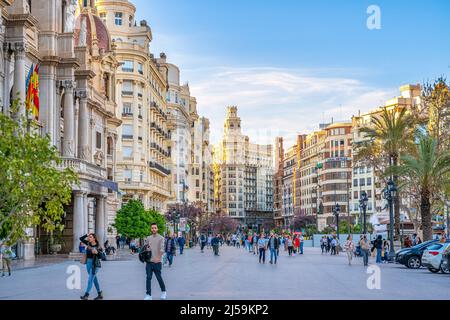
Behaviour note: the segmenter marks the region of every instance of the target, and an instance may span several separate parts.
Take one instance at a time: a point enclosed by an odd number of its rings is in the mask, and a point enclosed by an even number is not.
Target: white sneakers
[[[161,295],[161,300],[166,300],[167,298],[167,294],[166,292],[162,292]],[[153,297],[147,294],[144,299],[145,301],[152,300],[154,300],[151,298]]]

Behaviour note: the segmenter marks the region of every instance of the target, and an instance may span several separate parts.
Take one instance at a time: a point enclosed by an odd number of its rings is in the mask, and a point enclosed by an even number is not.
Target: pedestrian
[[[331,250],[332,244],[331,246],[332,240],[332,236],[330,235],[331,236],[327,236],[327,252],[328,254]]]
[[[256,255],[258,251],[258,237],[255,232],[254,236],[253,234],[253,238],[252,242],[253,244],[252,246],[253,254]]]
[[[97,274],[101,266],[101,258],[102,250],[95,234],[91,233],[92,234],[81,236],[80,241],[86,245],[86,267],[88,275],[88,282],[86,290],[84,295],[80,297],[83,300],[88,300],[90,292],[94,284],[98,295],[94,300],[103,300],[103,294],[100,287]]]
[[[360,245],[363,256],[363,260],[364,266],[368,266],[369,253],[370,247],[370,243],[366,235],[363,235],[363,237],[360,241],[359,245]]]
[[[163,300],[167,299],[167,294],[165,284],[162,278],[161,271],[162,273],[162,257],[165,251],[165,240],[158,232],[158,227],[156,223],[151,224],[151,233],[153,234],[146,239],[146,245],[144,250],[151,252],[151,257],[150,262],[146,262],[146,295],[144,300],[152,300],[151,286],[151,282],[153,274],[154,273],[156,277],[159,284],[161,290],[161,294],[160,298]]]
[[[348,264],[351,265],[352,260],[355,247],[353,242],[352,237],[350,234],[347,238],[347,240],[344,246],[344,248],[347,254],[348,260]]]
[[[280,242],[279,238],[272,232],[269,239],[269,243],[268,245],[270,252],[270,264],[277,264],[277,259]]]
[[[169,267],[171,267],[173,263],[173,256],[175,255],[176,251],[176,246],[175,239],[173,235],[169,233],[166,240],[165,241],[165,246],[164,251],[166,255],[168,263],[169,263]]]
[[[376,250],[376,263],[382,263],[382,258],[383,242],[381,234],[380,236],[379,234],[374,242],[374,244],[372,250]]]
[[[294,240],[294,254],[295,256],[298,252],[299,254],[300,248],[300,240],[298,235],[295,235]]]
[[[287,241],[286,240],[288,251],[289,256],[292,256],[293,251],[293,247],[294,247],[292,238],[289,234]]]
[[[219,256],[219,248],[220,244],[219,235],[216,235],[211,241],[211,245],[213,249],[214,256]]]
[[[120,243],[120,236],[118,235],[115,237],[117,250],[119,250],[121,248]]]
[[[416,241],[417,245],[421,244],[422,242],[421,238],[418,236],[417,235]]]
[[[85,253],[86,247],[84,243],[80,241],[79,246],[79,253],[83,253],[81,254]]]
[[[208,237],[207,244],[207,249],[211,249],[212,247],[212,241],[213,237],[211,233]]]
[[[131,251],[131,252],[133,255],[137,252],[136,248],[137,250],[137,245],[135,239],[131,239],[129,243],[129,247]]]
[[[408,248],[412,247],[412,242],[410,238],[408,237],[410,236],[405,236],[404,245],[405,248]]]
[[[9,247],[4,244],[2,244],[0,248],[0,261],[2,264],[2,277],[6,276],[5,275],[5,271],[9,272],[8,273],[8,276],[11,276],[11,260],[15,258],[15,254],[12,250],[11,247]]]
[[[322,236],[320,240],[321,253],[323,254],[325,252],[326,254],[326,240],[325,236]]]
[[[388,263],[389,259],[389,243],[385,238],[383,242],[383,246],[382,259],[383,263]]]
[[[336,255],[336,253],[337,241],[335,236],[334,235],[331,241],[331,255]]]
[[[303,255],[304,251],[304,239],[303,234],[300,234],[299,240],[300,242],[300,254]]]
[[[178,238],[178,242],[180,255],[182,255],[184,250],[184,247],[186,243],[186,240],[184,236],[182,235],[181,234]]]
[[[263,233],[261,233],[261,235],[258,240],[257,245],[259,253],[259,262],[260,264],[262,260],[265,265],[266,252],[267,246],[267,242]]]
[[[204,249],[207,243],[207,238],[205,234],[203,232],[200,237],[200,240],[201,252],[204,253]]]

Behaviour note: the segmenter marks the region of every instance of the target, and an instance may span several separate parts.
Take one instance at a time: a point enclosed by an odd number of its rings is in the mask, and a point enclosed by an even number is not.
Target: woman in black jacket
[[[84,243],[87,246],[86,251],[87,258],[86,261],[86,266],[89,277],[88,278],[88,284],[84,296],[79,297],[83,300],[88,300],[89,295],[93,285],[94,285],[97,291],[98,295],[94,300],[103,300],[102,292],[100,288],[97,276],[98,269],[101,267],[101,259],[100,255],[102,250],[98,241],[95,234],[91,233],[80,238],[80,241]]]

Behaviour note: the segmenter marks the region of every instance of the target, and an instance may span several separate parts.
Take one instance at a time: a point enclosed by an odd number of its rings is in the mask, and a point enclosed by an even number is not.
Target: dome
[[[86,19],[86,45],[91,48],[93,43],[95,40],[100,51],[102,49],[106,52],[110,51],[110,37],[107,29],[103,22],[99,17],[94,15],[90,13],[83,13],[78,16],[76,20],[74,34],[75,42],[75,46],[79,46],[80,39],[81,27],[83,19]]]

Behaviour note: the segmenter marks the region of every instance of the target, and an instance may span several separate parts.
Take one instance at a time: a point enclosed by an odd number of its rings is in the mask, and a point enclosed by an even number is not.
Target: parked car
[[[448,248],[443,252],[442,257],[442,268],[445,269],[450,269],[450,247],[446,247]]]
[[[421,267],[422,256],[424,251],[433,244],[438,243],[438,240],[430,240],[409,248],[405,248],[400,250],[396,252],[396,263],[402,264],[409,268],[413,269],[417,269]]]
[[[450,273],[449,267],[444,267],[442,263],[443,257],[443,253],[450,248],[450,241],[448,241],[444,243],[436,243],[426,249],[423,254],[422,259],[422,265],[427,268],[433,273],[437,273],[440,271],[443,273]]]

